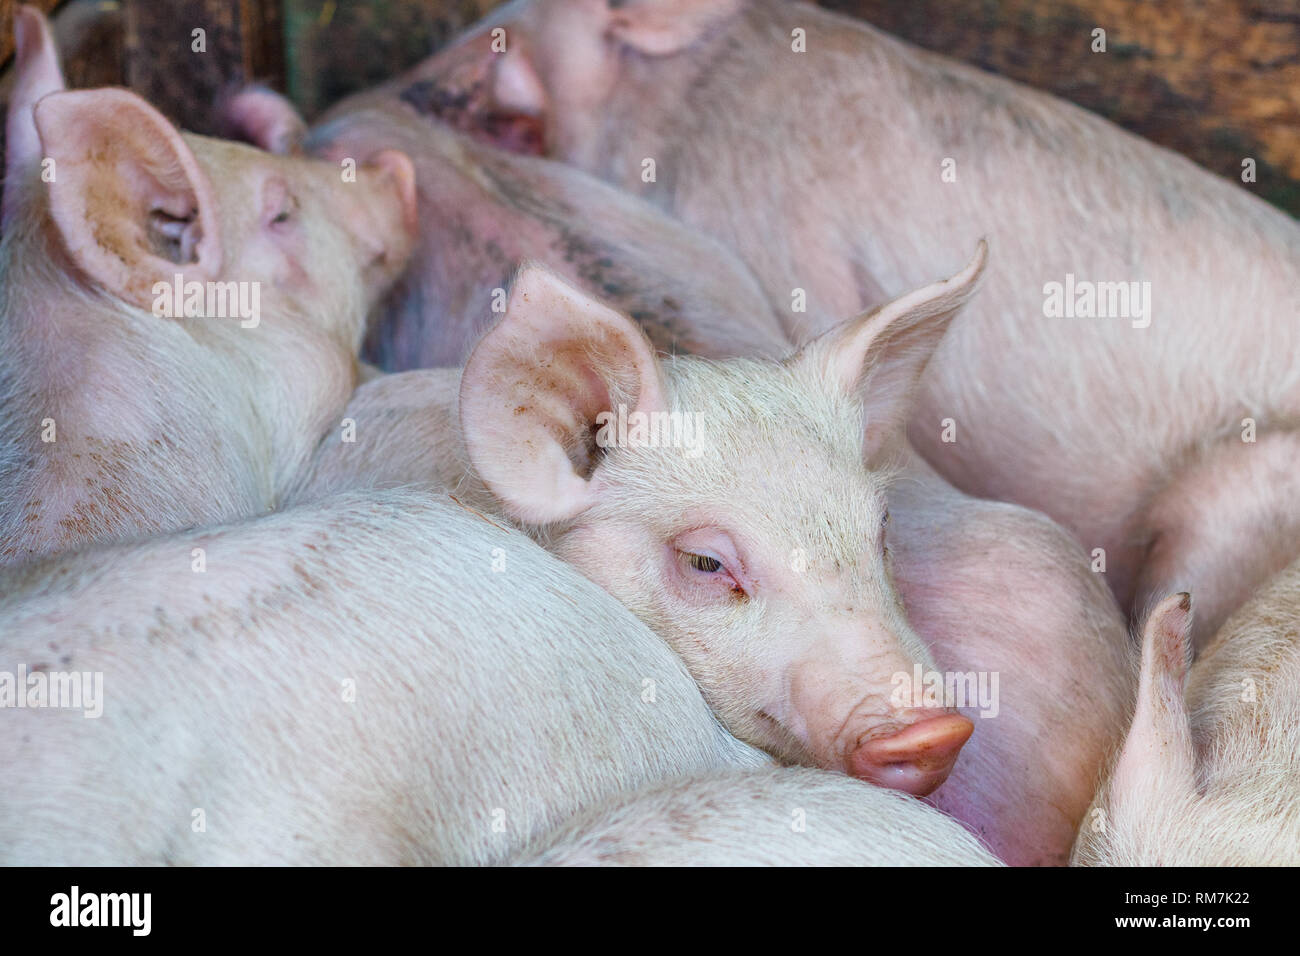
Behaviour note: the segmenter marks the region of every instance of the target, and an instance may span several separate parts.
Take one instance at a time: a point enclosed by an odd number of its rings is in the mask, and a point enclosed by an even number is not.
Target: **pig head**
[[[969,720],[944,707],[917,706],[896,696],[896,676],[934,665],[905,615],[890,573],[885,496],[909,398],[947,324],[973,292],[986,260],[984,244],[960,275],[909,294],[818,339],[782,363],[735,359],[720,363],[688,358],[659,361],[633,322],[538,268],[525,267],[514,283],[505,317],[474,350],[463,374],[459,402],[464,441],[474,469],[512,517],[537,529],[550,548],[621,600],[681,655],[731,732],[788,760],[834,768],[885,786],[925,795],[943,782],[973,727]]]
[[[720,357],[738,354],[777,357],[788,353],[791,344],[755,277],[729,249],[644,202],[571,166],[532,156],[520,156],[471,139],[435,113],[423,95],[427,82],[418,66],[412,73],[343,100],[321,117],[310,132],[290,101],[262,87],[248,87],[228,99],[221,111],[231,133],[272,152],[305,151],[338,164],[381,147],[398,149],[414,158],[421,232],[409,266],[372,318],[365,345],[366,357],[389,371],[463,364],[469,351],[500,313],[510,280],[521,262],[534,260],[636,320],[658,351]]]
[[[408,159],[397,153],[381,154],[372,165],[344,172],[329,164],[270,156],[243,145],[182,134],[142,99],[122,89],[65,92],[45,18],[28,7],[18,12],[18,79],[10,113],[0,286],[0,417],[17,440],[0,452],[0,562],[263,512],[273,507],[353,388],[356,356],[367,311],[406,263],[415,226],[413,174]]]

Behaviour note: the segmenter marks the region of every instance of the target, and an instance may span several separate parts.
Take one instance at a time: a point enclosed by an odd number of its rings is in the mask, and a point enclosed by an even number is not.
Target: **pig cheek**
[[[317,284],[308,266],[309,256],[303,236],[296,234],[277,236],[271,233],[272,227],[266,226],[262,237],[250,247],[250,255],[244,259],[250,264],[249,274],[261,274],[272,289],[293,299],[301,301],[309,299],[318,291]]]
[[[557,557],[576,568],[588,578],[643,617],[648,605],[647,594],[654,582],[644,582],[644,563],[637,560],[636,555],[645,553],[641,546],[644,532],[636,525],[618,524],[607,519],[577,523],[560,538],[555,541],[554,548]]]

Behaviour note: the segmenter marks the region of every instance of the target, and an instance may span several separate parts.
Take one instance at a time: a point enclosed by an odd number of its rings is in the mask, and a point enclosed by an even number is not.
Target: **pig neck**
[[[61,250],[48,236],[18,230],[4,237],[6,272],[0,336],[6,433],[20,436],[0,457],[0,565],[97,542],[113,542],[253,514],[273,507],[278,476],[263,463],[286,451],[258,406],[285,407],[276,373],[248,354],[252,350],[228,329],[199,329],[137,309],[77,283]]]

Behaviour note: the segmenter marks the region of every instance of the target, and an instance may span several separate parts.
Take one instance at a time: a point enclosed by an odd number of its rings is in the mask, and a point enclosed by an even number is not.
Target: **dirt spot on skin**
[[[295,574],[304,584],[309,595],[315,595],[326,591],[326,583],[319,577],[311,573],[301,561],[295,561],[292,567]]]

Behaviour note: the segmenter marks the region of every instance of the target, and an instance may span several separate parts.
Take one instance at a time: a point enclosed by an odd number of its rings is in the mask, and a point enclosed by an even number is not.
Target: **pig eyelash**
[[[290,222],[296,209],[297,204],[293,197],[289,197],[280,212],[269,221],[271,226],[286,224]]]
[[[746,590],[726,567],[722,560],[711,554],[679,550],[678,554],[689,568],[714,580],[723,580],[734,597],[742,599],[748,597]]]
[[[687,552],[681,552],[686,559],[688,564],[694,569],[706,573],[715,573],[724,569],[722,562],[718,559],[710,555]]]

